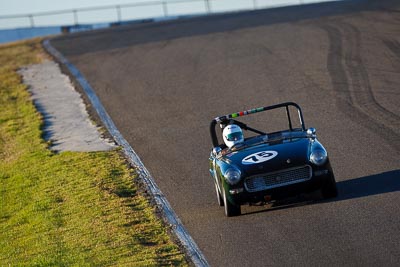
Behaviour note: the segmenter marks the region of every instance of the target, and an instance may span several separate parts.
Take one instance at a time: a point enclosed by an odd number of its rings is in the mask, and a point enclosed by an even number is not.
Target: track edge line
[[[131,164],[137,167],[139,176],[151,193],[151,195],[161,210],[167,223],[171,225],[171,231],[174,233],[181,243],[187,255],[195,266],[201,266],[208,267],[209,265],[207,261],[197,245],[184,227],[181,221],[170,205],[170,204],[155,182],[152,176],[136,153],[119,131],[106,111],[88,81],[83,77],[82,73],[57,50],[50,44],[50,39],[46,39],[41,43],[48,53],[49,53],[68,69],[71,74],[75,77],[76,81],[80,84],[100,118],[104,125],[112,136],[116,143],[122,147],[125,154]]]

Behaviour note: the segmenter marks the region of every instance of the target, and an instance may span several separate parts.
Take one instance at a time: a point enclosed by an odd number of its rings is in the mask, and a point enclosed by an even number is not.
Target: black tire
[[[223,191],[223,198],[225,214],[228,217],[238,216],[241,215],[241,208],[240,204],[239,206],[233,204],[229,202],[226,196],[226,194],[225,190],[221,190]]]
[[[338,196],[338,192],[335,179],[333,173],[326,182],[321,189],[322,196],[324,199],[328,199],[337,197]]]
[[[218,186],[215,182],[215,188],[217,196],[218,205],[222,207],[223,205],[224,207],[224,201],[218,189]]]

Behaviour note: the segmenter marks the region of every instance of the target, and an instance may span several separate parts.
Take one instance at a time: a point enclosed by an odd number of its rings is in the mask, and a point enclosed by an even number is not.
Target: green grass
[[[16,73],[17,69],[28,64],[39,63],[45,57],[40,45],[40,39],[0,46],[0,266],[158,266],[162,265],[187,266],[183,253],[171,240],[165,228],[146,198],[137,191],[134,171],[128,167],[125,161],[118,151],[104,152],[66,152],[55,154],[48,149],[48,145],[41,137],[42,118],[33,105],[25,86],[21,82],[21,77]]]

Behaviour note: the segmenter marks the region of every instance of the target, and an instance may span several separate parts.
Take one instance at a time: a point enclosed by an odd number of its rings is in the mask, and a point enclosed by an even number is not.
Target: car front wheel
[[[217,183],[215,183],[215,188],[217,196],[218,205],[222,207],[223,205],[224,207],[224,201],[222,197],[220,192],[219,191]]]
[[[223,199],[225,214],[228,217],[237,216],[241,214],[241,209],[240,205],[235,205],[229,202],[229,200],[227,199],[225,190],[223,188]]]

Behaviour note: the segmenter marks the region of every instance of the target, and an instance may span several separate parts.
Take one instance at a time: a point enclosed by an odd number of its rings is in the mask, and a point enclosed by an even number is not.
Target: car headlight
[[[239,170],[233,168],[228,168],[224,174],[224,176],[226,180],[229,184],[233,185],[239,182],[241,177],[241,174]]]
[[[310,161],[314,164],[320,166],[324,164],[326,162],[327,158],[327,152],[325,150],[321,150],[320,149],[313,151],[310,156]]]

